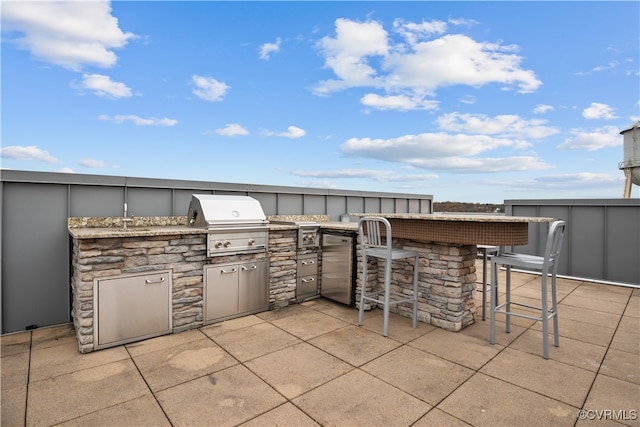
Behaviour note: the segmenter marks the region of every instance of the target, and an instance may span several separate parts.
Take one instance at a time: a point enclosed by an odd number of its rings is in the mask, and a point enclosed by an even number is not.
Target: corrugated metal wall
[[[581,278],[630,284],[640,286],[640,199],[569,199],[567,200],[505,200],[505,211],[507,215],[550,217],[558,218],[567,221],[567,229],[563,245],[559,267],[559,274]],[[529,245],[515,248],[516,251],[531,254],[543,255],[549,225],[538,225],[530,224]]]
[[[123,215],[123,204],[127,201],[129,214],[137,216],[173,216],[186,215],[192,194],[231,194],[252,196],[260,201],[266,215],[289,214],[327,214],[333,220],[340,220],[340,216],[350,212],[369,212],[430,213],[432,208],[432,196],[419,194],[400,194],[225,183],[169,180],[107,176],[18,171],[4,170],[0,179],[0,195],[2,202],[0,235],[1,241],[1,333],[17,331],[33,325],[44,326],[70,322],[70,250],[67,217],[117,217]]]

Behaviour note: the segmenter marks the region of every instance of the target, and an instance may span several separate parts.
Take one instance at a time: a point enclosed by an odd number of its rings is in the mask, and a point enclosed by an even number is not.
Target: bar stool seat
[[[491,289],[487,282],[487,264],[490,257],[498,254],[499,248],[498,246],[484,245],[477,245],[478,252],[482,254],[483,264],[482,291],[482,320],[484,321],[486,318],[486,298],[487,288]]]
[[[365,300],[375,302],[383,306],[384,326],[384,337],[388,336],[389,316],[390,306],[405,303],[412,303],[412,314],[413,328],[417,328],[418,287],[419,255],[417,251],[392,247],[392,232],[390,223],[386,218],[378,217],[364,217],[359,220],[358,226],[360,241],[362,248],[362,281],[359,312],[358,325],[361,326],[363,322]],[[413,275],[413,294],[409,295],[390,290],[392,260],[414,258]],[[385,261],[384,286],[382,291],[367,292],[368,258],[373,257]],[[392,301],[391,296],[395,297]]]
[[[550,225],[544,257],[525,254],[505,253],[492,257],[491,262],[492,268],[490,336],[490,343],[495,345],[495,319],[498,312],[506,315],[506,332],[509,333],[511,316],[515,316],[534,320],[542,322],[543,354],[544,359],[549,359],[548,330],[548,321],[553,318],[554,336],[554,346],[559,347],[556,281],[558,262],[563,240],[566,223],[562,221],[555,221]],[[539,307],[512,301],[511,296],[511,267],[519,267],[541,271],[541,306]],[[498,304],[498,265],[506,266],[506,302]],[[540,311],[540,317],[533,316],[513,311],[511,306],[518,306]],[[548,290],[547,282],[549,273],[551,276],[551,289],[552,307],[548,308]]]

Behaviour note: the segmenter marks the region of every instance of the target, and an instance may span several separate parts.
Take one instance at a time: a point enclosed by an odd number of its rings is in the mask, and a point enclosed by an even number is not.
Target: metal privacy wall
[[[245,195],[258,199],[266,215],[282,215],[311,214],[328,215],[331,220],[338,221],[348,212],[431,213],[433,196],[420,194],[402,194],[226,183],[55,173],[3,170],[0,181],[0,195],[2,199],[1,222],[1,290],[1,333],[70,322],[70,240],[67,228],[67,217],[123,217],[123,205],[127,202],[128,214],[136,216],[186,216],[192,194]]]

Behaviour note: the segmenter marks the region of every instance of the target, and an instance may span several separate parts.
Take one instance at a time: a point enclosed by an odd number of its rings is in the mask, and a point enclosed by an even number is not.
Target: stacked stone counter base
[[[418,320],[451,331],[458,331],[474,323],[475,306],[473,297],[475,291],[477,250],[475,245],[467,245],[440,243],[423,243],[410,240],[394,238],[394,245],[418,251],[420,255],[419,261]],[[413,294],[413,259],[393,261],[391,284],[392,290],[409,295]],[[382,291],[384,280],[384,261],[369,260],[368,269],[368,288],[375,286]],[[391,311],[406,317],[411,317],[411,305],[391,305]],[[362,259],[359,247],[358,256],[357,302],[358,306],[362,283]],[[375,304],[366,303],[365,310],[375,308]]]
[[[295,302],[296,284],[296,262],[297,230],[293,227],[277,227],[269,233],[269,251],[265,253],[231,255],[212,258],[206,257],[206,232],[179,225],[185,217],[171,218],[137,218],[141,226],[150,228],[131,229],[124,233],[111,218],[69,218],[69,226],[73,247],[71,284],[72,294],[72,315],[80,352],[87,353],[95,350],[94,333],[94,279],[110,278],[130,274],[171,270],[171,282],[172,332],[178,332],[202,326],[204,317],[204,266],[212,264],[243,263],[267,258],[269,262],[269,309],[276,309]]]

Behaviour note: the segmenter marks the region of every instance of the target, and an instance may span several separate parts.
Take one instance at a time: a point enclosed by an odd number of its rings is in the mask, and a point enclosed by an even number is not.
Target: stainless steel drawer
[[[298,276],[297,281],[296,295],[297,299],[308,298],[314,296],[318,294],[318,290],[317,275],[313,275],[309,276]]]
[[[318,269],[318,258],[317,254],[310,254],[308,255],[304,255],[298,256],[297,263],[297,276],[300,277],[304,276],[317,275]]]

